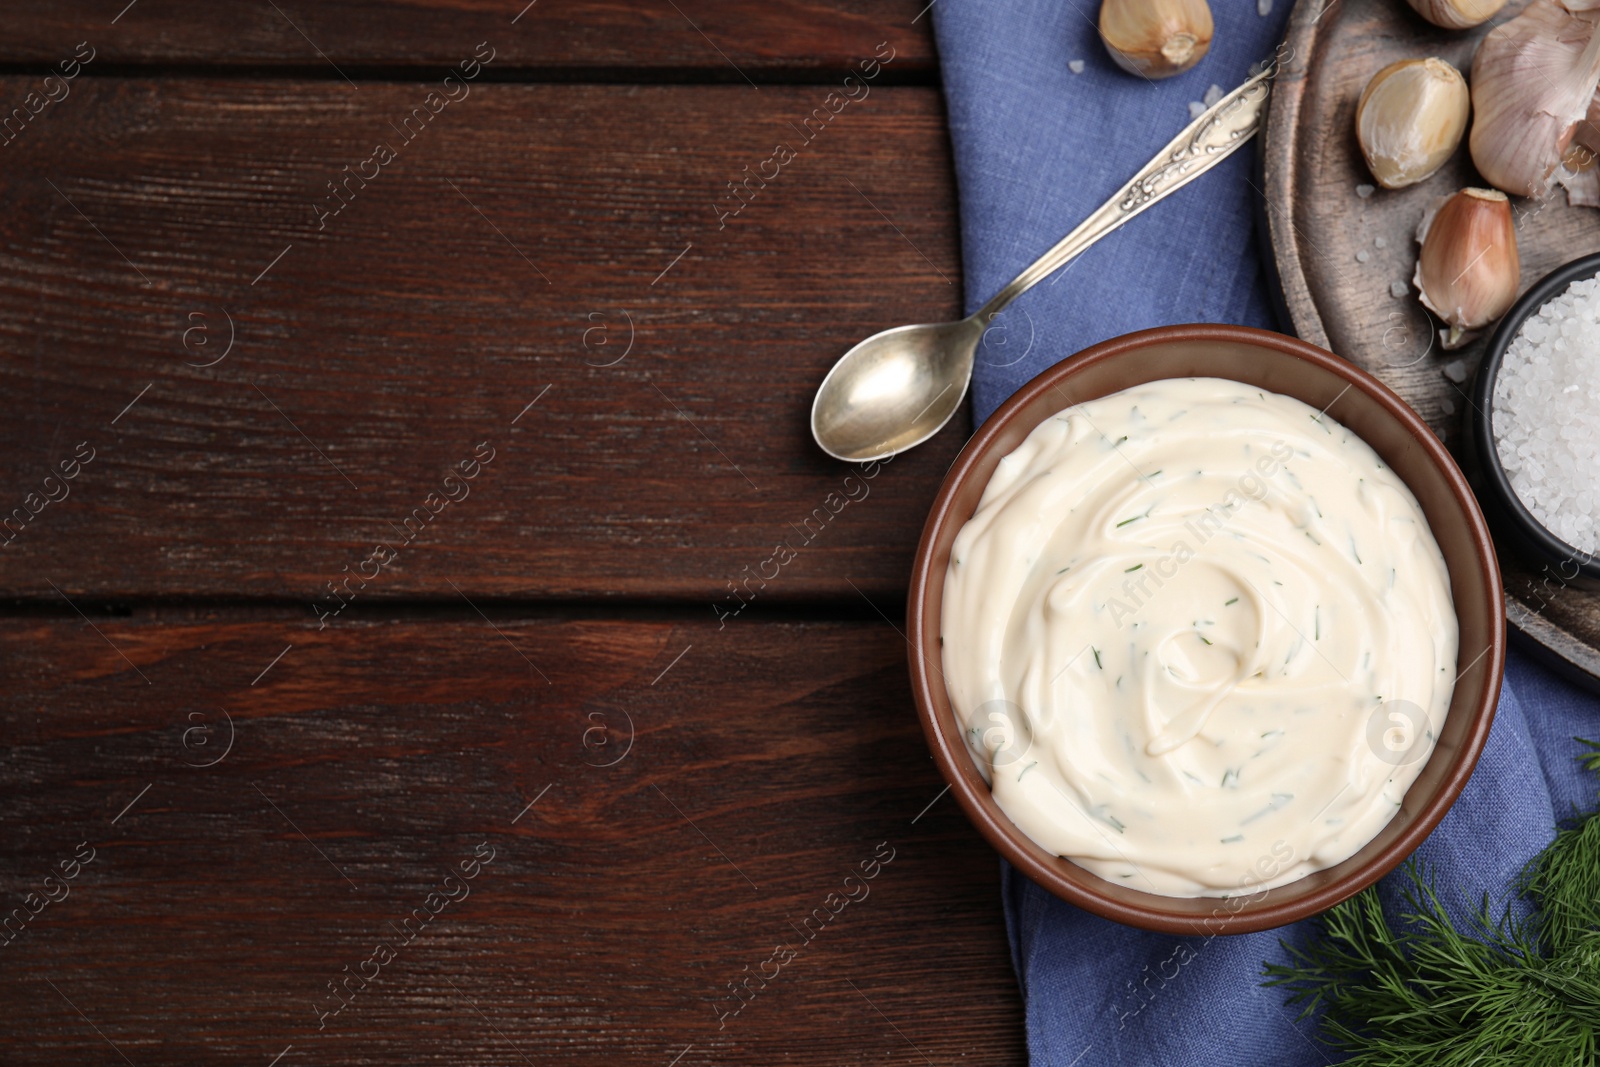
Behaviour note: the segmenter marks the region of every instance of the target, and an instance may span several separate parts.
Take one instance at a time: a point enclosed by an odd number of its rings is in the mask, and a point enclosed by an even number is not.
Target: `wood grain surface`
[[[1295,52],[1276,83],[1265,144],[1268,227],[1295,332],[1361,365],[1396,391],[1429,422],[1471,474],[1463,449],[1463,422],[1471,406],[1470,383],[1488,336],[1452,353],[1440,349],[1437,321],[1420,305],[1411,282],[1418,249],[1413,236],[1425,212],[1436,199],[1466,186],[1482,186],[1465,145],[1433,178],[1406,189],[1358,195],[1357,186],[1372,183],[1353,133],[1355,104],[1371,75],[1399,59],[1437,55],[1467,74],[1480,37],[1525,7],[1525,0],[1515,0],[1488,26],[1458,34],[1430,26],[1406,6],[1389,0],[1347,0],[1327,8],[1321,3],[1300,3],[1291,17],[1288,42]],[[1600,685],[1600,594],[1574,588],[1525,560],[1501,553],[1511,623],[1548,658],[1591,686]],[[1600,210],[1569,206],[1560,188],[1544,201],[1513,200],[1524,288],[1564,262],[1600,250]],[[1391,293],[1394,282],[1405,286],[1403,297]]]
[[[916,537],[937,482],[970,428],[964,418],[928,447],[867,470],[827,460],[806,432],[810,392],[843,349],[886,325],[953,317],[961,305],[953,182],[927,12],[919,0],[615,1],[603,0],[66,1],[0,13],[0,670],[0,983],[12,1008],[0,1025],[3,1064],[829,1064],[1022,1062],[1022,1017],[1000,912],[997,860],[944,793],[911,707],[898,620]]]
[[[826,458],[808,437],[809,397],[828,366],[858,338],[893,324],[956,317],[960,305],[954,201],[941,99],[933,88],[874,88],[850,104],[827,87],[471,85],[430,117],[424,104],[443,82],[375,83],[81,77],[9,142],[0,181],[0,381],[7,416],[0,424],[0,515],[18,509],[82,443],[96,458],[0,548],[0,596],[31,598],[253,597],[311,602],[389,544],[396,557],[359,591],[362,598],[622,598],[689,603],[710,619],[712,602],[849,600],[902,594],[927,502],[967,431],[964,423],[863,481],[859,470]],[[448,507],[426,504],[452,492],[445,476],[486,441],[494,457]],[[37,78],[0,78],[0,98],[23,98]],[[778,169],[774,179],[735,198],[727,183]],[[798,556],[780,569],[767,562],[786,538]],[[770,161],[780,142],[797,151],[782,167]]]
[[[487,39],[500,51],[499,68],[520,68],[523,77],[594,76],[598,70],[634,80],[660,75],[697,81],[790,78],[848,68],[881,41],[888,41],[903,54],[896,78],[915,71],[930,75],[935,57],[926,0],[689,0],[406,0],[246,0],[240,3],[206,3],[189,0],[55,0],[47,5],[0,5],[0,62],[54,64],[87,39],[104,65],[203,65],[224,68],[282,68],[306,77],[359,78],[365,68],[448,67]]]
[[[997,861],[945,795],[909,703],[903,639],[887,625],[580,620],[548,623],[503,614],[313,627],[295,618],[175,611],[121,618],[0,621],[0,655],[8,669],[0,716],[9,751],[0,765],[0,901],[12,919],[0,946],[8,1011],[0,1022],[0,1060],[9,1063],[260,1063],[356,1063],[715,1063],[1020,1063],[1020,1020],[997,901]],[[373,982],[350,982],[341,1011],[328,983],[378,972]],[[728,985],[759,971],[758,979],[735,1001]],[[460,864],[493,853],[466,881]],[[385,942],[395,958],[363,966]],[[434,917],[403,926],[415,908]]]

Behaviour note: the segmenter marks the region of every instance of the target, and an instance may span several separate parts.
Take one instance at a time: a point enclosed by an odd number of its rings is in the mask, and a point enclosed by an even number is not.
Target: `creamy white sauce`
[[[1387,825],[1429,755],[1453,694],[1458,635],[1445,564],[1414,495],[1365,442],[1329,417],[1294,399],[1221,378],[1158,381],[1070,408],[1040,424],[996,469],[976,511],[955,540],[943,591],[942,671],[958,720],[1002,810],[1035,842],[1109,880],[1167,896],[1224,896],[1285,884],[1350,857]]]

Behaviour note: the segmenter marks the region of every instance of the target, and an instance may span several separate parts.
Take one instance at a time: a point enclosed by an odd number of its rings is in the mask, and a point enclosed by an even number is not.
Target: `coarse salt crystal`
[[[1258,15],[1262,17],[1270,16],[1273,6],[1273,0],[1257,0],[1257,7]]]
[[[1206,105],[1199,101],[1190,101],[1188,106],[1191,119],[1197,119],[1206,111]]]
[[[1464,362],[1460,360],[1453,360],[1443,366],[1442,370],[1445,376],[1455,383],[1460,384],[1465,382],[1469,375]]]
[[[1357,252],[1355,256],[1356,260],[1361,263],[1367,263],[1370,259],[1370,254],[1367,250],[1363,249]]]
[[[1392,281],[1389,288],[1391,296],[1397,298],[1403,298],[1409,293],[1409,287],[1405,282],[1399,281]]]
[[[1068,62],[1068,69],[1074,74],[1081,74],[1085,68],[1085,61],[1081,60],[1072,60]]]
[[[1378,249],[1383,249],[1386,247],[1387,243],[1386,239],[1382,236],[1377,236],[1374,240],[1374,247]]]
[[[1372,196],[1376,188],[1374,185],[1364,183],[1356,185],[1355,190],[1359,198],[1366,199]]]
[[[1218,84],[1212,84],[1205,93],[1202,99],[1206,107],[1214,106],[1225,94],[1223,89]]]
[[[1576,281],[1525,321],[1507,348],[1493,388],[1492,429],[1496,451],[1517,496],[1541,525],[1562,541],[1589,554],[1600,553],[1600,427],[1591,414],[1600,406],[1600,278]]]

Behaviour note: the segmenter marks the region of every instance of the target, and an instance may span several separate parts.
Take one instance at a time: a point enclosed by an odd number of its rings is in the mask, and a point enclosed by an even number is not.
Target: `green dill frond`
[[[1579,761],[1590,771],[1600,773],[1600,742],[1591,741],[1581,738],[1574,738],[1574,740],[1593,750],[1583,754],[1579,757]]]
[[[1560,833],[1524,870],[1513,888],[1534,906],[1529,920],[1517,921],[1508,898],[1496,918],[1487,893],[1460,929],[1450,917],[1426,869],[1415,859],[1405,864],[1401,906],[1393,920],[1384,913],[1374,886],[1321,915],[1315,936],[1304,950],[1284,944],[1290,963],[1265,965],[1265,985],[1286,988],[1289,1004],[1301,1006],[1303,1016],[1322,1009],[1321,1037],[1359,1067],[1600,1067],[1600,814],[1591,814]],[[1600,744],[1582,742],[1594,750],[1581,756],[1585,766],[1600,773]]]

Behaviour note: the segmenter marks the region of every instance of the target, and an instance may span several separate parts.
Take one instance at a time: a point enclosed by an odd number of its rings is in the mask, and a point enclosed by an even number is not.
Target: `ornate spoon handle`
[[[972,317],[986,324],[1012,301],[1100,239],[1148,207],[1204,173],[1248,141],[1259,129],[1269,93],[1269,82],[1276,70],[1275,63],[1241,85],[1199,116],[1111,198],[997,294]]]

